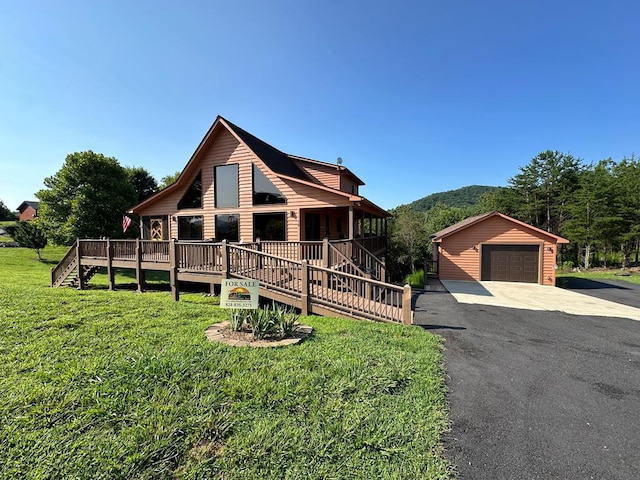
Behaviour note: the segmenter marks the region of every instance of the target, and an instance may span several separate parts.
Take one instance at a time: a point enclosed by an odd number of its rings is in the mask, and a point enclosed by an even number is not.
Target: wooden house
[[[266,241],[318,241],[326,238],[330,240],[356,240],[375,255],[384,256],[386,247],[387,219],[390,214],[361,195],[359,191],[364,182],[346,167],[284,153],[220,116],[219,115],[189,160],[175,183],[128,210],[141,216],[142,240],[206,240],[250,243],[260,239]]]

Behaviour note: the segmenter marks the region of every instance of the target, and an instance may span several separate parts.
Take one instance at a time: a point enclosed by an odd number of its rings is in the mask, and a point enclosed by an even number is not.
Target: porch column
[[[354,233],[354,220],[355,222],[354,215],[354,210],[353,206],[349,206],[349,222],[348,220],[349,225],[348,238],[349,240],[353,240],[355,236]]]

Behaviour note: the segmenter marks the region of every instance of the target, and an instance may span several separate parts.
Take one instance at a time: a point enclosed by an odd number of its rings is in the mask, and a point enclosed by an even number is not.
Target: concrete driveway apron
[[[584,315],[627,318],[640,321],[640,309],[618,303],[560,288],[525,283],[497,282],[446,281],[441,282],[459,303],[463,303],[521,309],[564,312],[574,315]]]

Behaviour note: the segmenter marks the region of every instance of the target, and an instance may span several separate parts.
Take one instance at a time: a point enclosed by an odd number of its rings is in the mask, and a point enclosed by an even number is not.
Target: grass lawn
[[[557,275],[557,285],[562,286],[563,282],[562,278],[582,278],[592,280],[614,280],[625,281],[633,283],[640,284],[640,272],[636,271],[631,271],[623,272],[619,269],[611,269],[609,270],[593,270],[577,272],[573,272],[561,273]],[[631,273],[631,275],[619,275],[622,273]]]
[[[306,316],[301,321],[314,326],[314,334],[298,346],[273,349],[238,348],[206,341],[203,332],[208,325],[225,319],[214,298],[194,293],[181,295],[181,302],[172,302],[167,290],[138,294],[131,290],[106,291],[104,278],[95,277],[96,287],[83,291],[49,287],[49,269],[67,250],[48,246],[42,254],[51,263],[38,263],[34,251],[18,248],[0,250],[0,478],[104,478],[264,479],[355,478],[451,479],[453,469],[442,456],[441,436],[448,424],[440,338],[419,328]],[[131,278],[119,277],[116,282],[131,283]]]

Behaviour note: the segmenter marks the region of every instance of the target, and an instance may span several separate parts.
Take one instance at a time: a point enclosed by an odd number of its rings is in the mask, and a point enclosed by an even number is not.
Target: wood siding
[[[557,246],[554,239],[521,226],[500,217],[492,217],[443,238],[438,250],[439,270],[440,278],[446,280],[481,280],[481,259],[482,244],[503,244],[536,245],[540,246],[540,274],[539,283],[546,285],[555,285],[555,272],[556,252]]]
[[[358,190],[358,185],[351,174],[344,171],[341,172],[336,166],[316,164],[315,163],[300,161],[299,160],[295,163],[310,176],[318,182],[326,186],[337,189],[350,194],[359,195]]]
[[[247,147],[222,125],[219,130],[215,132],[209,147],[200,154],[197,167],[191,168],[190,177],[186,177],[182,183],[182,188],[136,212],[143,216],[169,215],[169,238],[177,238],[177,216],[203,215],[204,238],[215,238],[215,215],[239,214],[239,238],[246,242],[253,241],[253,213],[286,213],[286,240],[299,241],[304,233],[304,227],[302,211],[306,209],[323,209],[350,206],[349,199],[342,195],[281,178],[275,174]],[[227,208],[215,208],[214,181],[214,167],[229,164],[239,164],[239,207]],[[252,167],[253,163],[257,165],[267,178],[280,190],[287,200],[286,204],[263,205],[253,206],[253,194]],[[202,174],[202,186],[203,208],[177,210],[177,204],[200,170]],[[343,230],[348,231],[348,226],[343,222]],[[336,215],[345,216],[341,212]]]

